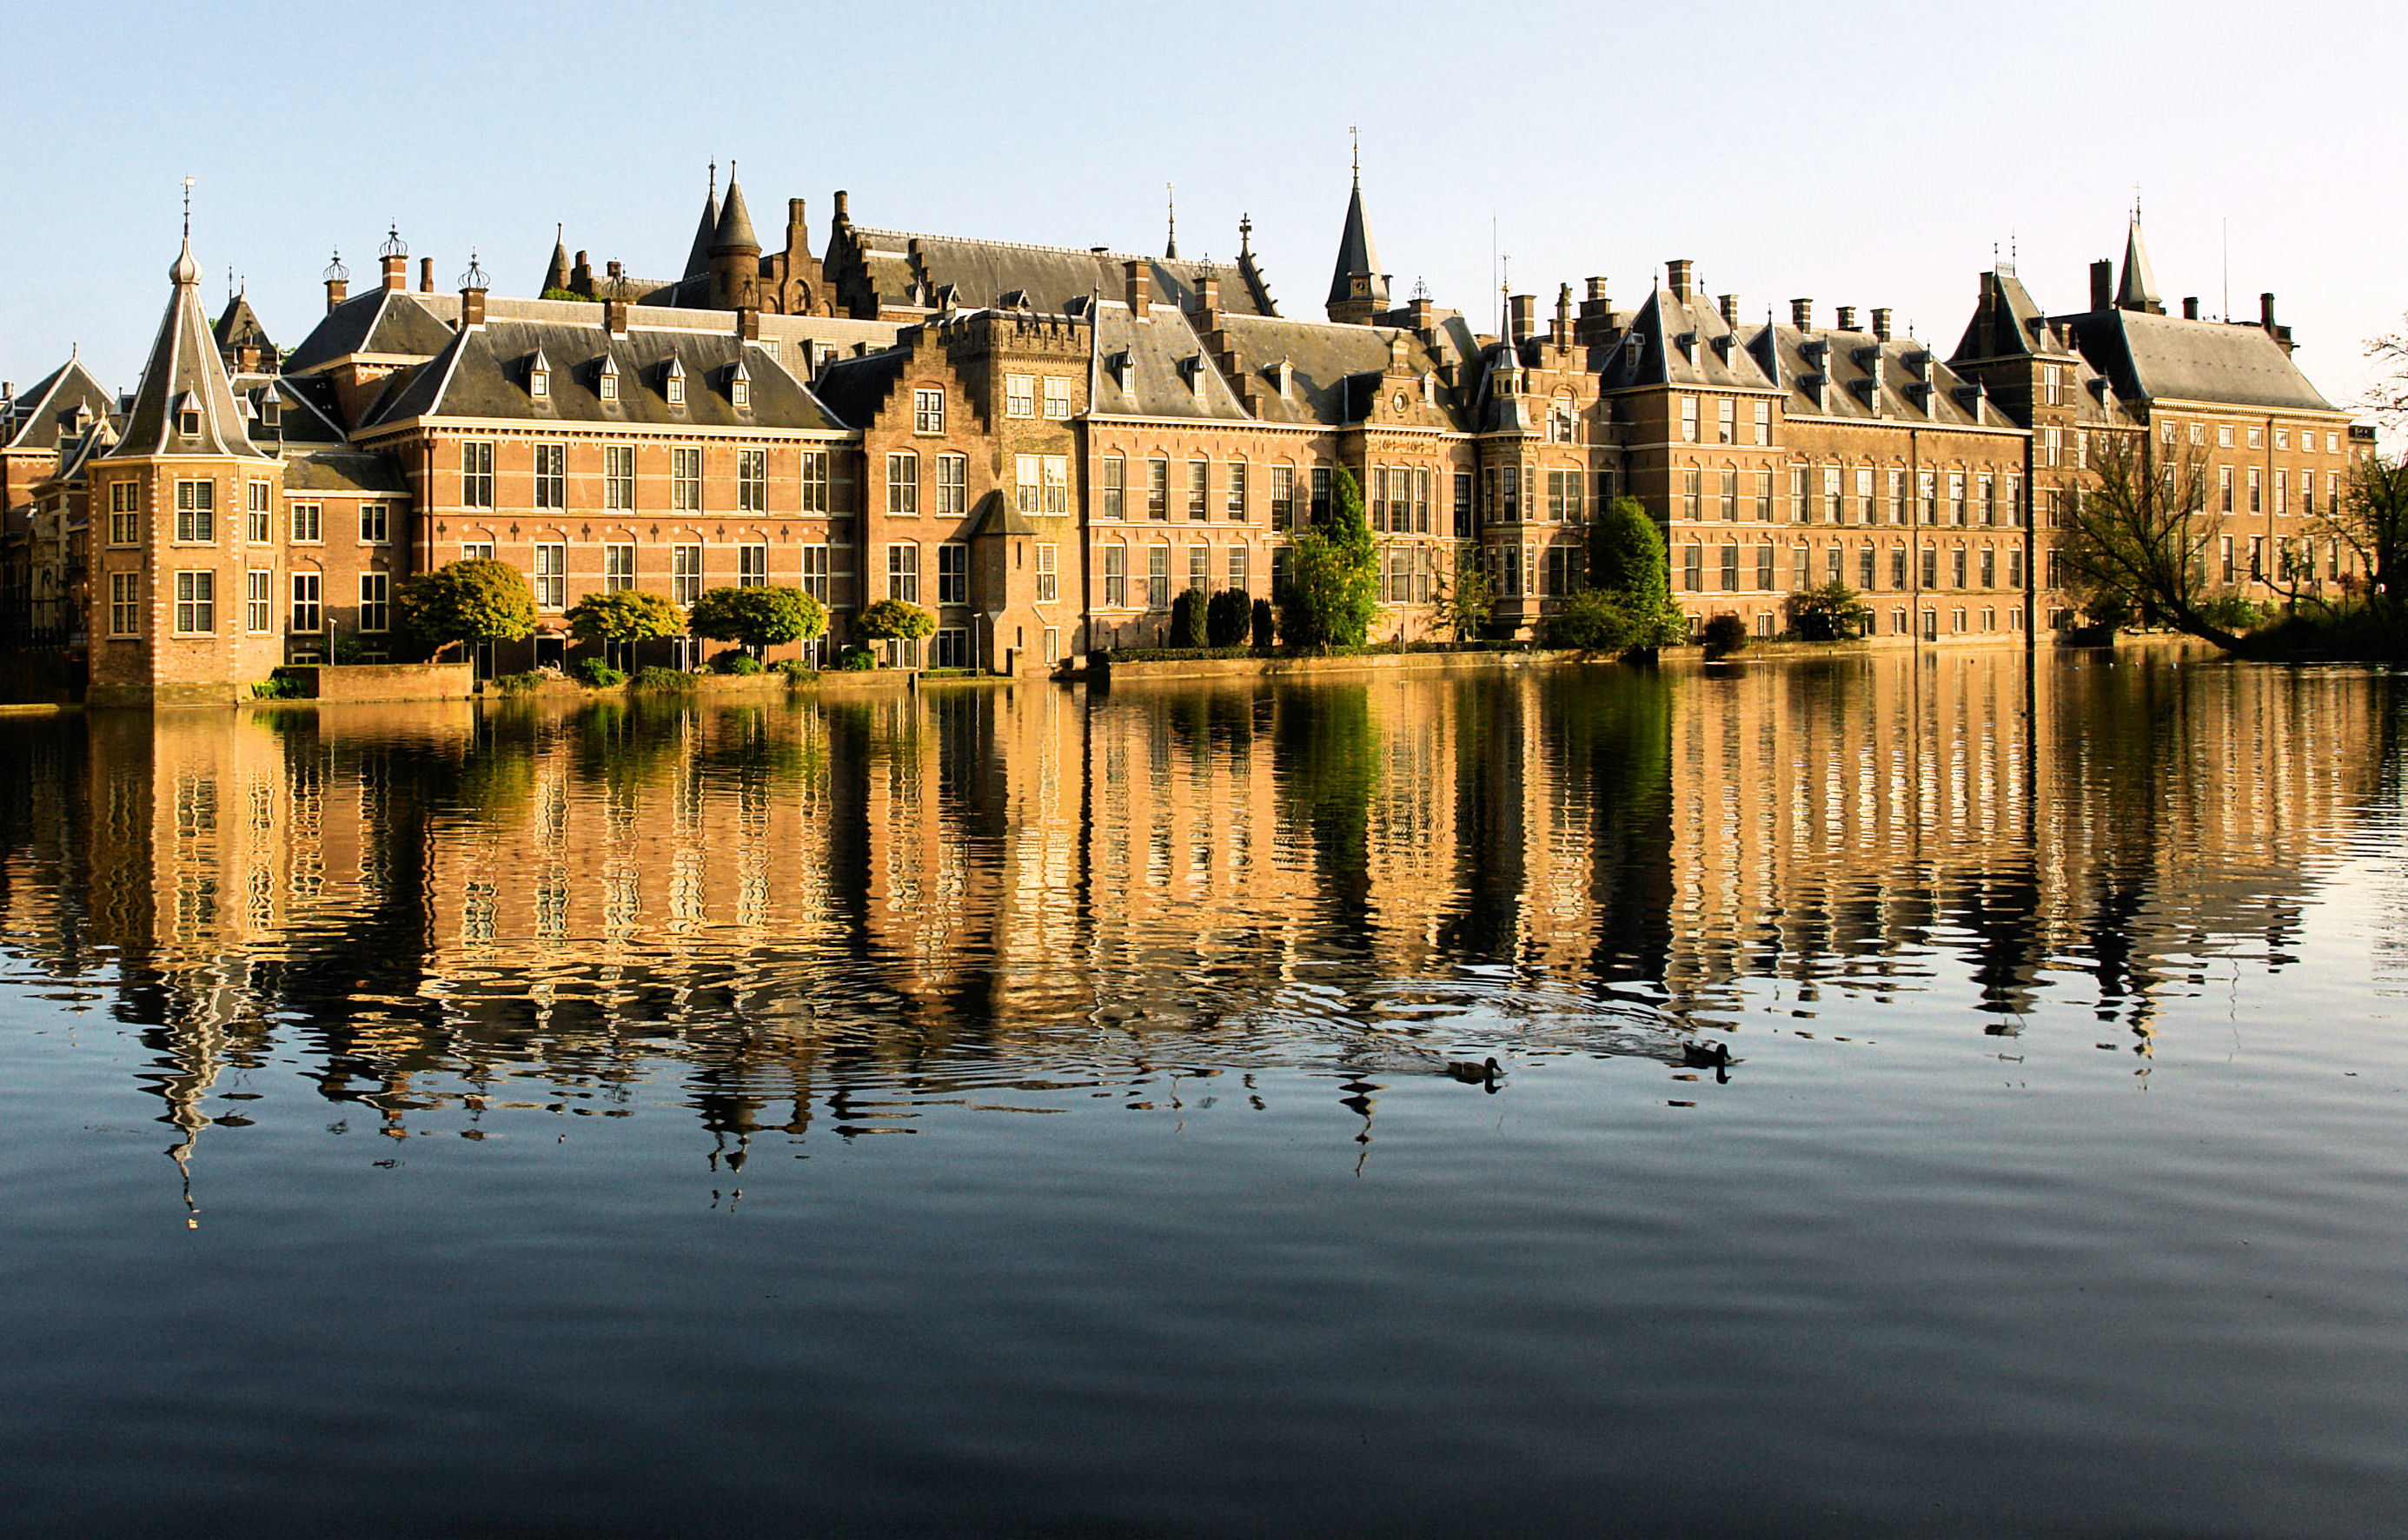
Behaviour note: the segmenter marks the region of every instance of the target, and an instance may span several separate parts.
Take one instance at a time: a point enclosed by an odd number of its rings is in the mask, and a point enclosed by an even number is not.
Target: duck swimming
[[[1484,1085],[1493,1092],[1501,1071],[1497,1059],[1491,1055],[1483,1063],[1451,1060],[1446,1063],[1446,1072],[1451,1077],[1467,1084]]]

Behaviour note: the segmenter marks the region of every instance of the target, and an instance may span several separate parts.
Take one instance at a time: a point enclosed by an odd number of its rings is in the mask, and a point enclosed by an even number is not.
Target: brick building
[[[2046,313],[2008,264],[1981,276],[1972,318],[1953,354],[1891,328],[1889,311],[1789,302],[1787,323],[1705,291],[1689,261],[1671,261],[1631,311],[1591,277],[1578,304],[1564,284],[1542,327],[1535,295],[1508,295],[1494,335],[1420,295],[1393,305],[1356,175],[1322,320],[1282,316],[1242,223],[1234,268],[1177,258],[918,235],[855,225],[839,192],[823,254],[811,255],[802,200],[790,201],[782,251],[764,252],[733,175],[723,197],[714,177],[681,277],[649,281],[555,244],[539,299],[494,295],[475,263],[451,293],[391,235],[377,286],[355,296],[339,259],[327,269],[325,314],[284,354],[239,294],[211,325],[187,243],[142,381],[119,401],[73,361],[0,410],[0,582],[17,644],[80,651],[96,702],[231,698],[281,662],[380,657],[393,643],[394,586],[411,573],[473,555],[518,565],[537,594],[538,634],[479,660],[498,672],[572,660],[564,614],[584,594],[635,586],[689,604],[709,586],[801,586],[827,605],[837,643],[865,603],[895,597],[936,614],[929,641],[888,648],[889,662],[1025,672],[1162,639],[1182,588],[1271,595],[1296,528],[1326,505],[1341,466],[1361,484],[1382,563],[1381,637],[1431,635],[1437,597],[1467,561],[1495,580],[1498,627],[1526,636],[1582,583],[1587,523],[1612,497],[1635,497],[1666,532],[1676,596],[1695,622],[1727,612],[1772,635],[1789,593],[1836,580],[1864,592],[1881,636],[1904,645],[2023,638],[2075,620],[2053,535],[2106,432],[2202,460],[2226,528],[2215,580],[2269,597],[2286,578],[2340,582],[2346,554],[2307,548],[2304,515],[2332,507],[2370,440],[2300,375],[2269,295],[2253,325],[2165,314],[2135,217],[2121,268],[2098,264],[2087,310]],[[620,663],[695,662],[696,646],[652,643]]]

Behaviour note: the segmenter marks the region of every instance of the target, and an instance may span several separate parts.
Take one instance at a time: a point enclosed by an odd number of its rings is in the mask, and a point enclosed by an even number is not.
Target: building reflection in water
[[[688,701],[93,715],[10,733],[0,863],[8,948],[38,978],[98,992],[142,1034],[181,1167],[211,1126],[242,1126],[249,1072],[295,1056],[347,1125],[407,1138],[426,1110],[527,1106],[624,1115],[638,1084],[677,1076],[717,1164],[739,1170],[757,1135],[902,1130],[928,1100],[1075,1087],[1144,1100],[1272,1066],[1326,1066],[1368,1137],[1382,1084],[1501,1049],[1645,1054],[1671,1062],[1768,990],[1807,1003],[1832,992],[1963,1012],[1968,1030],[2014,1034],[2045,991],[2085,1000],[2147,1051],[2160,986],[2238,947],[2285,964],[2314,866],[2399,775],[2390,686],[2365,673],[2243,669],[2139,652],[2111,658],[1964,652],[1651,671],[1615,668],[1212,687],[967,688],[738,704]]]

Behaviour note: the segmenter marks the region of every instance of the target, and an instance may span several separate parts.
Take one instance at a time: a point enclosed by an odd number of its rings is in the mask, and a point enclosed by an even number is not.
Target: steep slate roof
[[[2181,319],[2117,309],[2075,319],[2077,344],[2121,396],[2225,403],[2240,406],[2330,412],[2337,410],[2308,381],[2279,344],[2258,325]]]
[[[838,431],[843,426],[802,382],[759,348],[745,345],[732,333],[639,328],[614,338],[596,317],[595,324],[495,320],[453,335],[448,347],[416,370],[407,385],[374,408],[364,426],[380,426],[422,416],[690,426],[752,427]],[[673,359],[686,370],[686,404],[673,409],[665,398],[661,373]],[[550,395],[539,401],[527,393],[527,362],[540,351],[551,367]],[[732,404],[726,377],[740,359],[752,381],[752,408],[739,411]],[[603,402],[598,394],[599,364],[608,355],[621,371],[617,401]]]
[[[751,221],[739,186],[731,174],[730,188],[723,206],[711,245],[713,249],[740,248],[758,252],[761,248]]]
[[[714,185],[708,194],[681,278],[708,272],[710,248],[713,242],[720,221],[720,209]]]
[[[1327,303],[1335,305],[1351,298],[1351,279],[1358,274],[1370,279],[1369,297],[1374,304],[1385,306],[1388,296],[1387,278],[1381,270],[1364,209],[1360,180],[1357,173],[1351,193]]]
[[[951,285],[964,308],[990,308],[1013,290],[1025,294],[1029,306],[1041,312],[1065,313],[1071,300],[1124,293],[1124,262],[1141,259],[1150,266],[1154,303],[1182,307],[1192,297],[1197,279],[1206,268],[1206,263],[959,237],[919,235],[852,225],[846,227],[863,259],[864,269],[882,306],[908,307],[932,305],[935,290]],[[1221,284],[1221,302],[1226,310],[1261,314],[1268,289],[1240,274],[1240,282]],[[1214,264],[1212,271],[1226,280],[1228,270]]]
[[[187,243],[170,270],[171,296],[160,329],[131,405],[122,440],[108,453],[114,458],[164,454],[221,454],[266,459],[244,433],[245,410],[234,392],[199,296],[198,272]],[[177,418],[183,409],[200,412],[200,433],[190,438],[177,432]]]
[[[2137,211],[2130,222],[2116,301],[2120,309],[2161,310],[2162,305],[2143,243]]]
[[[859,357],[840,357],[822,367],[811,389],[824,407],[844,423],[855,428],[867,427],[907,366],[911,354],[911,333],[907,332],[897,338],[896,345]]]
[[[355,353],[414,358],[431,357],[444,349],[452,337],[452,327],[408,291],[378,288],[352,298],[327,313],[283,365],[288,373],[302,373]]]
[[[2013,427],[1995,409],[1989,422],[1976,417],[1971,404],[1956,393],[1971,383],[1950,368],[1927,344],[1911,337],[1882,342],[1869,331],[1807,330],[1773,325],[1761,327],[1748,340],[1748,350],[1761,367],[1777,357],[1780,375],[1789,393],[1785,416],[1892,421],[1916,426]],[[1818,406],[1803,377],[1820,371],[1830,381],[1824,404]],[[1929,392],[1915,391],[1920,381],[1910,363],[1919,356],[1928,362]],[[1810,355],[1810,345],[1822,344],[1819,363]]]
[[[1142,321],[1125,306],[1108,302],[1097,307],[1096,346],[1100,361],[1090,411],[1106,416],[1134,416],[1237,422],[1249,420],[1188,318],[1175,309],[1154,307]],[[1130,382],[1125,389],[1110,362],[1125,354],[1132,367]],[[1200,401],[1192,380],[1198,367],[1208,378]]]
[[[1985,275],[1985,292],[1951,360],[1970,361],[2014,356],[2063,357],[2069,354],[2046,324],[2046,312],[2038,306],[2013,268],[2003,266]]]
[[[117,405],[112,394],[103,388],[74,356],[18,397],[12,420],[0,425],[7,435],[0,447],[31,450],[56,449],[67,430],[62,421],[70,420],[79,405],[88,409],[94,422],[108,422]]]
[[[1679,385],[1699,388],[1765,390],[1779,383],[1769,372],[1770,356],[1753,353],[1741,334],[1726,323],[1715,306],[1696,293],[1685,302],[1659,281],[1599,368],[1600,389],[1611,391],[1645,386]],[[1697,340],[1694,359],[1681,339],[1693,334]]]
[[[231,356],[236,349],[246,344],[260,348],[263,363],[272,367],[278,357],[277,350],[247,299],[247,292],[232,297],[213,326],[213,335],[222,354]]]
[[[60,462],[56,469],[35,485],[37,492],[54,488],[72,488],[86,483],[89,461],[101,456],[113,441],[105,419],[96,421],[81,433],[68,437],[61,446]]]
[[[1434,373],[1440,361],[1410,332],[1396,328],[1226,314],[1222,319],[1223,336],[1239,367],[1265,387],[1257,399],[1260,421],[1342,426],[1360,421],[1372,410],[1374,393],[1389,365],[1392,338],[1402,336],[1408,342],[1407,366],[1416,373]],[[1433,424],[1459,429],[1464,423],[1450,392],[1441,388]],[[1279,396],[1273,372],[1283,360],[1292,368],[1292,399]]]
[[[407,497],[410,489],[394,455],[370,451],[314,450],[286,457],[283,483],[289,492],[361,493]]]

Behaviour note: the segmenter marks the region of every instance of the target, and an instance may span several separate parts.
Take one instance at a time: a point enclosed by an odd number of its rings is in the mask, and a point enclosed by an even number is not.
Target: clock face
[[[1393,397],[1393,405],[1396,411],[1401,416],[1406,410],[1408,402],[1407,395],[1401,391],[1395,394]]]

